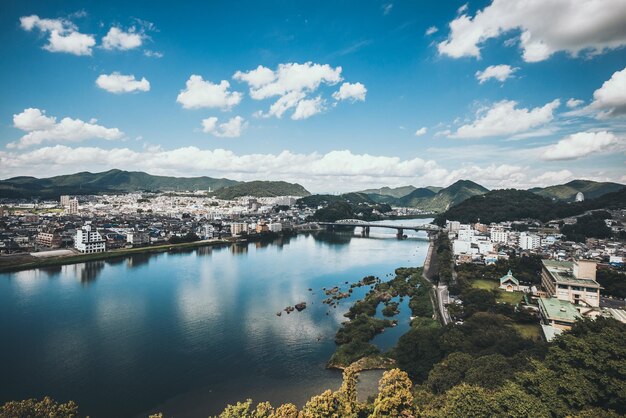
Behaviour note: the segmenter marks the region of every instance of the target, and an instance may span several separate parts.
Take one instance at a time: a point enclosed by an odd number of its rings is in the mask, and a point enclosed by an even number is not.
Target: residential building
[[[36,244],[39,246],[43,246],[53,248],[57,248],[61,246],[61,237],[59,233],[55,231],[49,232],[39,232],[36,237]]]
[[[247,234],[248,230],[248,224],[243,222],[232,222],[230,226],[232,236],[238,236],[243,234]]]
[[[549,296],[558,298],[560,300],[569,302],[577,306],[580,311],[581,307],[598,308],[600,303],[600,286],[596,279],[596,262],[588,260],[579,260],[574,262],[547,260],[542,260],[542,271],[541,275],[543,288]]]
[[[91,224],[88,224],[77,230],[74,245],[77,250],[83,253],[94,253],[106,251],[106,242],[101,235]]]
[[[75,215],[79,213],[78,206],[78,201],[75,197],[74,199],[70,199],[68,205],[66,209],[67,213],[71,215]]]
[[[503,229],[496,228],[492,228],[490,231],[490,240],[495,243],[501,243],[506,245],[508,242],[508,232]]]
[[[269,224],[269,231],[277,233],[282,231],[282,224],[277,222],[273,222]]]
[[[132,245],[140,245],[149,244],[150,242],[150,237],[148,233],[144,231],[136,231],[136,230],[126,234],[126,242]]]
[[[525,233],[527,232],[522,232],[519,237],[519,241],[518,243],[520,248],[524,250],[532,250],[540,247],[541,241],[540,236],[532,234]]]
[[[68,195],[61,195],[60,198],[60,205],[65,208],[66,208],[70,205],[69,204],[71,197]]]

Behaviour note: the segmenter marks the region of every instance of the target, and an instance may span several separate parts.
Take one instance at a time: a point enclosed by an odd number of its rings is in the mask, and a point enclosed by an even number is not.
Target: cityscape
[[[483,0],[439,3],[400,1],[322,3],[189,1],[179,4],[10,1],[0,6],[7,63],[1,70],[4,100],[0,102],[0,354],[0,418],[150,417],[269,418],[626,417],[626,123],[626,2],[622,0]]]

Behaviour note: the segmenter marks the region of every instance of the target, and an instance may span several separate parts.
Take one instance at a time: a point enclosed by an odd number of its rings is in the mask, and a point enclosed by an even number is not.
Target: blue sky
[[[86,170],[95,171],[117,168],[183,176],[206,175],[239,179],[277,179],[299,182],[311,190],[334,192],[386,185],[445,185],[465,177],[491,188],[524,187],[561,183],[577,178],[626,182],[625,158],[626,138],[626,3],[622,0],[507,1],[463,1],[228,2],[186,2],[156,8],[153,2],[88,2],[5,1],[2,5],[0,32],[3,64],[0,68],[3,98],[0,102],[0,179],[23,174],[43,177]]]

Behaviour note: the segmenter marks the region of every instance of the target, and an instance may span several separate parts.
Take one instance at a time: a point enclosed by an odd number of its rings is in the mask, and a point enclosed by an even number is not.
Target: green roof
[[[512,273],[510,269],[507,274],[499,279],[501,285],[508,280],[514,281],[513,282],[517,285],[519,285],[519,283],[518,279],[515,278]]]
[[[601,287],[597,281],[590,279],[580,279],[573,276],[573,269],[574,263],[566,261],[542,260],[544,266],[554,279],[556,283],[578,285],[599,288]]]
[[[561,300],[556,298],[539,298],[539,304],[542,312],[546,315],[548,320],[573,322],[581,316],[571,302]]]

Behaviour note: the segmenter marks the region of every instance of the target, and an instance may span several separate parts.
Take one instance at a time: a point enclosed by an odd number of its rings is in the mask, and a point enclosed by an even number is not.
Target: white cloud
[[[512,67],[508,65],[491,65],[493,66],[488,66],[485,70],[476,72],[475,75],[478,80],[480,84],[482,84],[490,79],[495,79],[503,83],[508,78],[512,77],[513,73],[520,68]]]
[[[260,65],[256,69],[246,72],[238,71],[232,76],[235,80],[246,82],[249,86],[249,95],[255,100],[262,100],[278,96],[277,100],[271,105],[269,111],[262,115],[266,117],[273,116],[280,118],[287,110],[294,109],[293,119],[303,119],[312,112],[319,113],[323,100],[316,98],[308,98],[307,96],[313,93],[322,85],[334,85],[342,81],[341,73],[342,67],[332,67],[327,64],[320,64],[307,62],[303,64],[293,63],[279,64],[277,69],[273,70]],[[299,107],[301,101],[305,102]]]
[[[388,3],[384,5],[383,6],[383,13],[384,15],[388,15],[391,11],[393,7],[393,5],[392,3]]]
[[[30,31],[36,28],[42,32],[49,33],[48,42],[43,48],[51,52],[59,52],[68,53],[76,55],[92,55],[92,49],[96,43],[95,38],[91,35],[79,33],[76,27],[71,21],[64,19],[42,19],[35,15],[30,16],[24,16],[20,18],[20,25],[25,31]]]
[[[543,61],[558,51],[564,51],[575,57],[582,52],[597,54],[626,45],[626,2],[619,0],[494,0],[491,4],[478,12],[472,17],[464,13],[450,22],[450,33],[448,39],[438,44],[438,53],[455,58],[467,56],[480,58],[480,48],[487,40],[498,37],[513,30],[521,31],[519,38],[524,60],[528,62]]]
[[[102,48],[109,50],[127,50],[136,48],[141,46],[143,42],[144,34],[136,31],[136,29],[133,25],[127,32],[117,27],[111,27],[108,32],[107,35],[102,38]]]
[[[229,81],[223,80],[218,84],[203,80],[201,76],[192,74],[186,83],[186,87],[177,97],[177,102],[181,104],[185,109],[210,108],[218,108],[224,110],[229,110],[233,107],[239,104],[242,98],[242,94],[238,92],[233,92],[229,91],[230,85]]]
[[[323,111],[324,109],[324,101],[319,96],[313,99],[308,99],[300,100],[297,105],[290,119],[297,120],[306,119],[310,117]]]
[[[467,11],[468,9],[468,3],[465,3],[465,4],[458,8],[457,10],[457,14],[461,14]]]
[[[427,132],[427,128],[425,127],[421,127],[415,132],[415,136],[422,136],[426,134]]]
[[[426,30],[425,35],[428,36],[432,35],[437,32],[438,32],[438,28],[435,26],[431,26]]]
[[[14,127],[25,131],[44,130],[52,128],[56,123],[56,118],[45,116],[45,111],[35,108],[27,108],[22,113],[13,115],[13,119]]]
[[[148,50],[144,50],[144,56],[149,57],[157,58],[161,58],[165,55],[162,52],[158,51]]]
[[[537,176],[530,180],[531,183],[542,185],[552,185],[563,184],[574,179],[574,174],[570,170],[564,169],[559,171],[549,171],[545,172],[538,176]]]
[[[542,158],[546,160],[569,160],[581,158],[596,153],[604,152],[612,150],[616,148],[622,149],[626,144],[624,138],[620,138],[616,136],[611,132],[605,131],[597,132],[581,132],[570,135],[558,141],[556,144],[546,147],[543,153]]]
[[[135,75],[125,75],[115,72],[109,75],[103,74],[96,79],[96,84],[101,88],[112,93],[125,93],[137,91],[150,91],[150,82],[144,77],[140,80],[135,79]]]
[[[505,100],[495,103],[491,108],[484,108],[477,112],[476,118],[471,124],[467,124],[460,127],[454,133],[448,136],[455,138],[480,138],[492,136],[496,136],[511,135],[524,132],[547,123],[553,119],[553,112],[560,105],[560,101],[557,99],[541,107],[537,107],[532,109],[522,108],[517,108],[517,102]]]
[[[218,125],[218,117],[212,117],[202,120],[203,132],[212,134],[217,137],[225,137],[232,138],[241,136],[242,131],[247,127],[247,123],[240,115],[230,119],[226,122]]]
[[[502,164],[477,165],[473,164],[458,165],[452,170],[446,169],[432,160],[363,154],[355,154],[347,150],[337,150],[326,153],[299,154],[284,150],[277,154],[236,154],[231,150],[217,149],[212,150],[193,147],[185,147],[168,150],[158,147],[146,147],[140,151],[125,148],[71,147],[59,145],[21,152],[0,151],[0,179],[20,175],[55,175],[86,170],[101,171],[113,168],[145,171],[153,174],[183,176],[207,175],[232,178],[238,180],[281,180],[300,183],[313,192],[352,191],[379,185],[397,186],[411,184],[418,186],[437,185],[446,186],[460,179],[470,179],[490,188],[543,186],[566,179],[566,173],[553,172],[549,175],[542,170],[533,170],[524,165]],[[617,181],[623,175],[620,171],[617,175],[604,173],[602,179]]]
[[[361,101],[365,101],[367,90],[363,84],[359,82],[355,83],[350,83],[346,82],[341,85],[339,90],[332,95],[333,98],[338,101],[343,100],[350,100],[353,102],[358,100]]]
[[[27,108],[22,113],[13,115],[13,122],[15,127],[27,132],[19,141],[7,144],[7,148],[22,148],[47,142],[81,141],[94,138],[109,140],[113,140],[122,138],[123,134],[118,128],[107,128],[97,124],[95,119],[85,122],[79,119],[63,118],[60,122],[56,123],[56,118],[45,116],[45,112],[35,108]]]
[[[566,105],[567,107],[571,109],[576,108],[582,105],[584,102],[583,100],[572,98],[571,98],[567,100]]]
[[[591,110],[596,110],[601,111],[598,116],[602,118],[620,116],[626,115],[626,67],[622,70],[614,73],[609,80],[605,81],[601,87],[594,92],[594,101],[587,107]]]

